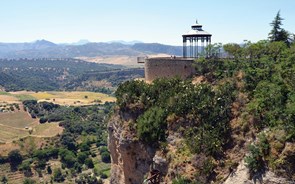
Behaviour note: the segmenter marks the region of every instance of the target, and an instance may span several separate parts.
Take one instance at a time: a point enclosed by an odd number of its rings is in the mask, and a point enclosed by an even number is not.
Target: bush
[[[102,151],[101,157],[102,161],[106,163],[110,163],[111,161],[110,153],[107,151],[103,152]]]
[[[2,176],[0,181],[4,184],[7,184],[8,182],[8,180],[6,176]]]
[[[165,132],[167,128],[166,118],[166,114],[164,110],[161,108],[157,107],[153,107],[148,110],[141,116],[138,118],[137,123],[137,133],[139,138],[145,142],[151,145],[153,145],[158,143],[158,141],[165,141],[166,139],[166,134]]]
[[[25,181],[24,179],[23,184],[35,184],[37,182],[34,180],[29,178],[25,178]]]
[[[79,152],[77,155],[78,162],[81,164],[85,164],[84,163],[86,159],[87,157],[88,159],[88,155],[84,152]]]
[[[52,170],[50,165],[48,165],[47,168],[47,172],[48,174],[52,174]]]
[[[250,174],[252,176],[256,173],[264,170],[264,163],[263,159],[262,154],[259,149],[256,145],[250,145],[249,147],[249,151],[250,151],[249,155],[245,157],[245,163],[248,168],[249,168]]]
[[[94,166],[93,162],[91,158],[87,158],[85,161],[85,165],[89,168],[94,168]]]
[[[172,184],[190,184],[194,183],[190,180],[183,177],[179,177],[181,178],[174,179],[172,182]]]
[[[31,166],[31,165],[30,161],[25,161],[20,165],[19,166],[19,170],[23,171],[25,175],[25,176],[29,176],[32,175]]]
[[[42,117],[39,119],[39,123],[43,124],[41,123],[45,123],[49,120],[45,117]]]
[[[62,173],[60,168],[56,168],[55,170],[54,168],[53,176],[53,180],[57,182],[63,182],[64,180],[64,175]]]
[[[22,155],[21,155],[19,150],[11,150],[13,151],[9,152],[8,157],[8,159],[12,167],[16,167],[20,164],[21,164],[23,159]]]

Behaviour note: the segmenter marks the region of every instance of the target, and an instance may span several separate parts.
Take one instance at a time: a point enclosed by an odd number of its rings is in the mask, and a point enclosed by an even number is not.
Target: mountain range
[[[90,42],[86,40],[83,40],[80,42],[69,44],[58,44],[45,40],[38,40],[34,42],[18,43],[0,43],[0,58],[61,58],[84,57],[111,56],[120,55],[133,56],[137,56],[151,54],[156,54],[181,55],[182,53],[182,46],[175,46],[167,45],[156,43],[144,43],[137,41],[127,42],[123,41],[101,42]]]

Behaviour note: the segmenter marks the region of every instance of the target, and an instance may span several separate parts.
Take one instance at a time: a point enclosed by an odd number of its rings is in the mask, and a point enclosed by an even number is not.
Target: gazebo
[[[183,39],[183,57],[186,58],[197,58],[200,56],[207,56],[210,54],[205,52],[205,47],[206,47],[211,44],[211,34],[203,30],[201,24],[198,24],[198,21],[196,21],[196,24],[192,25],[190,31],[182,35]],[[199,41],[201,44],[200,48],[199,46]]]

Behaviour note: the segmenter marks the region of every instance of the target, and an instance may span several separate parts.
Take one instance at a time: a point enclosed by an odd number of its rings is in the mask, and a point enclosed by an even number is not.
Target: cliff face
[[[191,154],[188,150],[183,139],[183,133],[180,127],[187,127],[189,126],[184,119],[173,119],[168,123],[167,140],[166,145],[156,148],[149,146],[138,140],[133,127],[136,115],[126,112],[115,111],[108,124],[109,135],[108,140],[109,150],[111,154],[112,161],[111,170],[111,184],[142,184],[147,179],[151,177],[150,172],[154,169],[159,170],[161,175],[161,183],[171,184],[174,179],[183,177],[194,181],[197,173],[204,172],[203,168],[206,164],[206,155],[202,154]],[[237,153],[235,148],[226,152],[229,161],[239,163],[233,171],[229,171],[227,167],[220,168],[225,164],[218,161],[215,162],[220,166],[214,169],[219,178],[216,177],[215,183],[222,183],[229,184],[244,183],[253,184],[261,181],[273,184],[286,183],[294,183],[267,170],[266,172],[256,176],[250,177],[248,168],[246,168],[243,154],[239,155],[239,152],[245,152],[240,149],[246,149],[240,147]],[[294,144],[287,144],[282,154],[294,149]],[[199,178],[206,182],[205,178],[199,177]]]
[[[196,160],[202,164],[203,164],[204,155],[194,156],[187,152],[187,147],[185,146],[182,133],[174,131],[182,125],[185,126],[185,122],[181,120],[176,120],[171,123],[168,128],[168,135],[166,144],[157,148],[148,145],[138,140],[132,127],[136,118],[131,113],[125,112],[115,111],[108,123],[108,127],[109,135],[108,140],[109,150],[111,154],[112,161],[111,170],[111,184],[140,184],[151,177],[150,172],[154,169],[159,170],[161,177],[161,183],[172,183],[172,180],[180,176],[184,176],[187,178],[193,178],[196,171],[196,169],[192,162]]]
[[[256,115],[256,98],[251,100],[248,94],[243,92],[243,73],[239,71],[229,83],[222,81],[215,85],[207,83],[201,84],[193,84],[189,81],[184,82],[179,79],[157,80],[152,84],[136,81],[127,82],[120,86],[116,92],[117,100],[117,105],[109,122],[109,148],[112,158],[111,183],[141,184],[151,177],[156,169],[159,174],[159,182],[170,184],[174,181],[180,183],[241,183],[253,183],[254,179],[262,179],[270,183],[277,183],[283,180],[279,176],[295,182],[295,161],[295,145],[290,130],[279,126],[270,128],[266,125],[262,127],[261,123],[266,123],[261,115]]]
[[[111,155],[112,160],[111,173],[111,184],[138,184],[143,182],[144,176],[148,174],[150,169],[150,165],[152,164],[152,160],[155,154],[155,150],[149,146],[145,145],[136,139],[129,127],[130,121],[134,121],[132,115],[125,113],[120,113],[116,112],[112,117],[108,124],[109,134],[109,139],[108,137],[109,144],[109,148]]]

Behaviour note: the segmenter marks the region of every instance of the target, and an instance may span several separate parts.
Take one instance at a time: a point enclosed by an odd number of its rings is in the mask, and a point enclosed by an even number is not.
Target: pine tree
[[[270,24],[272,27],[272,29],[270,33],[269,32],[269,37],[270,41],[283,41],[287,43],[288,43],[288,32],[282,28],[280,27],[284,24],[282,24],[282,20],[284,20],[280,15],[280,11],[278,11],[278,12],[274,19]]]

